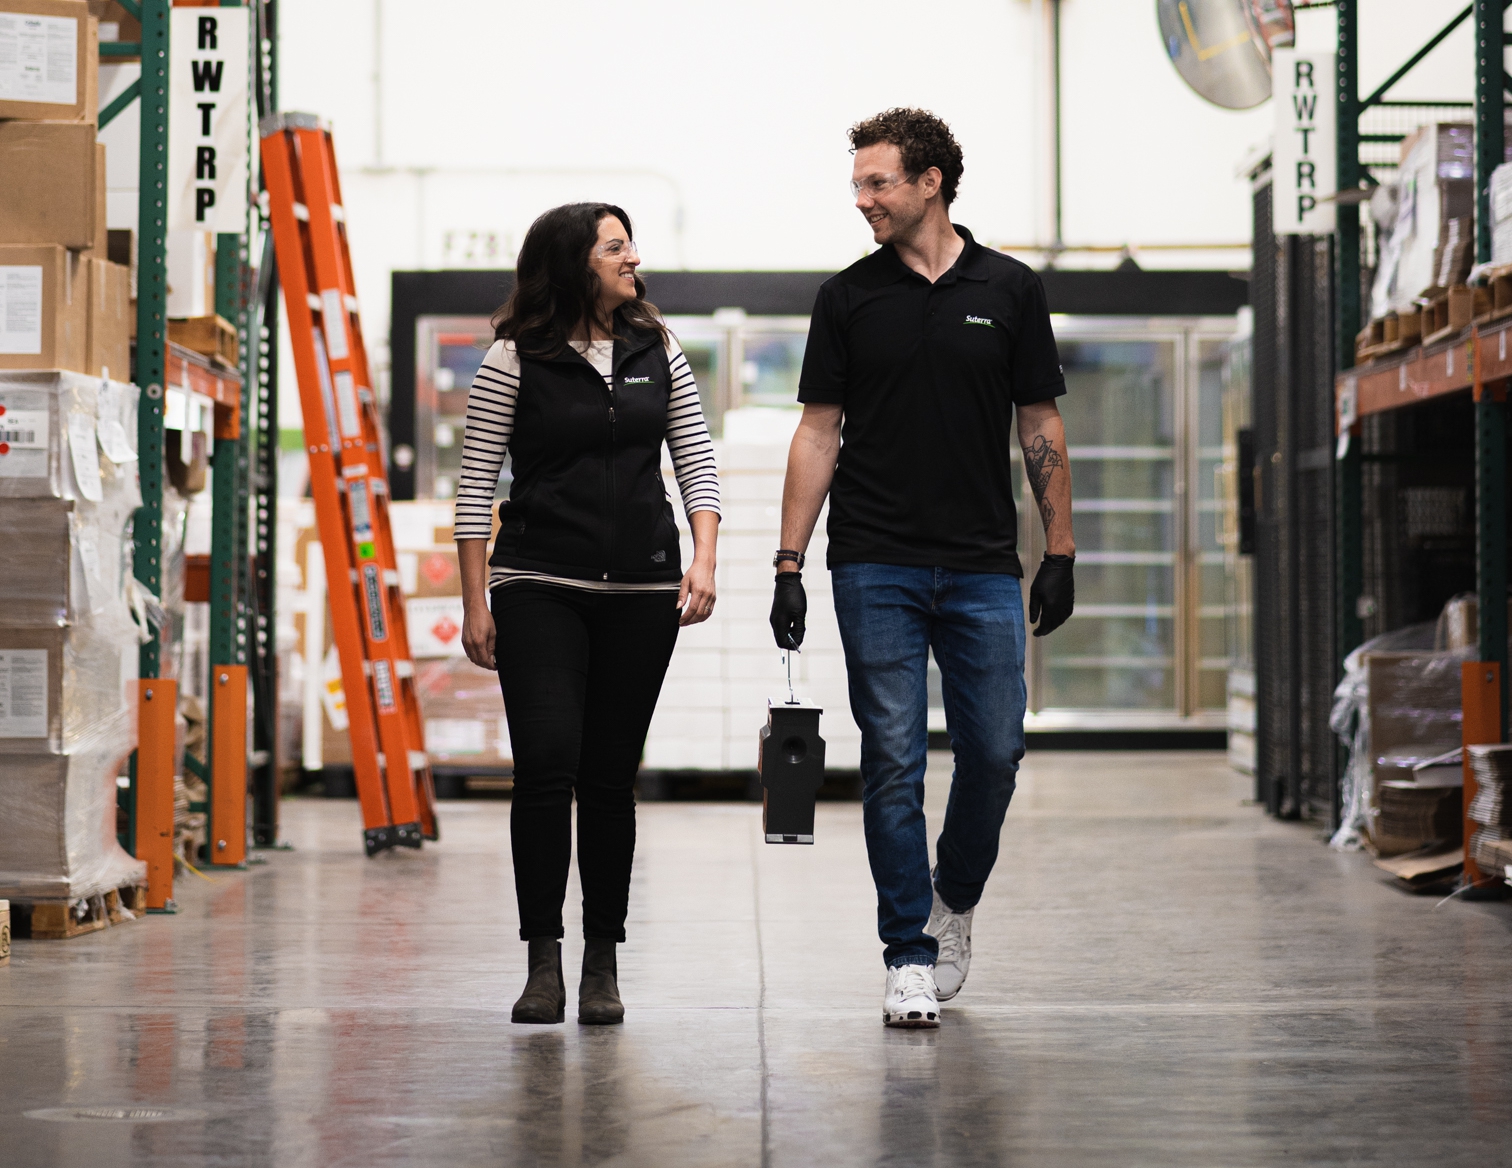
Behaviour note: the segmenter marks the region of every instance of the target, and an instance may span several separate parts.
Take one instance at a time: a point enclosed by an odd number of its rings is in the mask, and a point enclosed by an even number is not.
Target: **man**
[[[893,109],[852,126],[852,193],[881,248],[824,283],[816,301],[800,382],[803,414],[789,451],[771,623],[779,648],[797,649],[804,636],[803,556],[827,493],[830,500],[828,567],[846,660],[852,711],[862,731],[863,818],[887,969],[883,1019],[888,1026],[937,1027],[940,1003],[957,995],[969,970],[971,917],[997,856],[999,836],[1024,748],[1024,625],[1010,451],[1014,422],[1049,548],[1030,588],[1030,620],[1043,637],[1068,619],[1073,608],[1071,482],[1063,425],[1054,399],[1066,391],[1041,283],[1031,268],[980,245],[948,216],[963,170],[962,153],[946,124],[925,110]],[[938,664],[956,765],[934,872],[930,870],[922,805],[927,745],[927,657],[931,647]]]

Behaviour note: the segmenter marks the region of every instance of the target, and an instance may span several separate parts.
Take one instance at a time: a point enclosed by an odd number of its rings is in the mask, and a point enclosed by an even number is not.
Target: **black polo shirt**
[[[1023,575],[1016,549],[1017,525],[1010,454],[1016,444],[1012,408],[1064,395],[1065,385],[1041,281],[1027,265],[977,244],[965,228],[955,227],[966,243],[955,264],[933,285],[903,263],[888,244],[822,284],[815,306],[800,380],[799,401],[843,405],[842,445],[830,494],[828,563],[868,562]]]

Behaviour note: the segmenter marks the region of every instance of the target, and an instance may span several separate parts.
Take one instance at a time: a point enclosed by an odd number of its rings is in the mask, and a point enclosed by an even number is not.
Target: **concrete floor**
[[[555,1028],[511,1026],[508,1010],[524,979],[508,865],[507,802],[445,804],[441,846],[363,859],[355,803],[296,800],[284,806],[285,833],[297,849],[248,872],[180,881],[178,917],[156,917],[69,942],[20,942],[0,979],[0,1164],[7,1165],[630,1165],[1190,1165],[1204,1168],[1294,1164],[1485,1166],[1512,1164],[1512,905],[1442,904],[1400,893],[1361,856],[1329,853],[1311,829],[1273,822],[1244,801],[1249,786],[1214,754],[1040,754],[1030,759],[1005,830],[1003,857],[977,916],[972,977],[938,1032],[887,1032],[879,1022],[882,972],[857,804],[822,805],[816,847],[768,847],[759,842],[759,809],[748,805],[644,804],[622,985],[629,1019],[617,1029]],[[28,1118],[35,1109],[129,1105],[188,1109],[176,1123]],[[931,814],[942,809],[950,761],[932,759]]]

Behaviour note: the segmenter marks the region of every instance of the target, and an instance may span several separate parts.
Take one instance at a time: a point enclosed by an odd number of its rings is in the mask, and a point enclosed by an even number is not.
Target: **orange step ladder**
[[[361,331],[332,136],[313,114],[273,114],[261,122],[261,155],[276,255],[295,362],[318,529],[325,558],[333,638],[339,658],[349,721],[352,756],[368,856],[394,846],[420,847],[423,839],[438,839],[433,791],[388,512],[389,495],[376,408]]]

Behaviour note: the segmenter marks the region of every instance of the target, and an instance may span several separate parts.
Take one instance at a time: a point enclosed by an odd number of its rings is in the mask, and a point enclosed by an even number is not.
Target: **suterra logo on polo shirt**
[[[971,315],[967,315],[963,323],[968,324],[982,325],[990,328],[995,326],[993,321],[988,318]]]
[[[641,384],[648,384],[652,383],[652,377],[648,376],[641,376],[623,379],[622,385]]]

